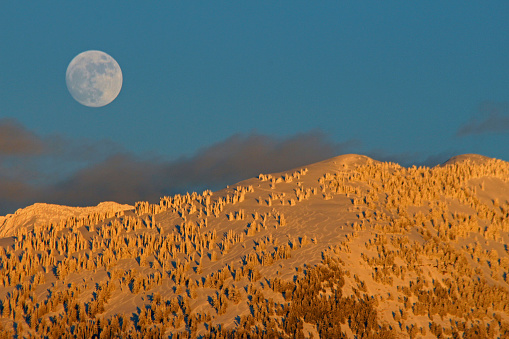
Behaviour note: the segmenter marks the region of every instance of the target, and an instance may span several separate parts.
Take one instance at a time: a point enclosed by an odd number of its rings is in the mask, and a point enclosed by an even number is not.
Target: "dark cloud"
[[[43,140],[35,134],[25,129],[25,127],[11,119],[0,119],[0,156],[28,156],[42,154],[45,150],[45,144]]]
[[[89,140],[71,139],[55,134],[47,136],[41,136],[27,129],[14,119],[0,119],[0,162],[5,162],[12,159],[35,159],[43,157],[56,158],[64,158],[68,160],[93,161],[100,159],[114,152],[119,152],[122,148],[108,140],[102,140],[93,142]]]
[[[130,154],[115,154],[103,161],[80,170],[76,172],[69,177],[45,189],[46,202],[79,206],[94,205],[102,201],[114,201],[133,204],[136,200],[153,200],[160,197],[161,190],[156,184],[162,184],[160,172],[164,164],[157,161],[142,161]]]
[[[487,102],[480,105],[478,113],[465,124],[458,129],[457,136],[464,136],[480,134],[495,133],[505,133],[509,132],[509,103],[497,103]]]
[[[12,213],[19,208],[28,205],[35,203],[37,198],[40,195],[36,188],[19,181],[14,181],[9,178],[4,177],[0,177],[0,215],[4,215],[8,213]]]
[[[159,158],[143,159],[127,152],[119,152],[113,147],[109,147],[109,154],[95,152],[96,145],[92,143],[75,143],[54,137],[50,138],[46,145],[53,144],[53,148],[46,157],[41,158],[30,171],[9,171],[6,166],[0,166],[0,204],[0,215],[13,212],[15,208],[23,207],[35,202],[55,203],[79,206],[94,205],[102,201],[112,200],[122,203],[133,203],[140,200],[158,201],[159,197],[188,191],[210,189],[215,190],[262,173],[277,172],[312,163],[345,153],[357,146],[357,142],[334,143],[328,140],[324,134],[318,131],[314,131],[285,138],[278,138],[259,134],[241,135],[234,135],[223,141],[201,150],[191,157],[183,157],[174,161],[166,161]],[[61,172],[59,178],[43,183],[30,180],[35,176],[47,178],[46,172],[50,171],[60,163],[72,169],[77,158],[83,160],[86,165],[71,171]],[[84,149],[87,155],[75,156]],[[15,178],[13,172],[19,173]],[[34,134],[34,140],[38,140]]]

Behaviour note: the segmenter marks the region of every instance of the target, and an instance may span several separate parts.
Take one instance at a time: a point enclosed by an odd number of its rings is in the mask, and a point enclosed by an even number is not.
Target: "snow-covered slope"
[[[455,156],[451,158],[442,165],[450,165],[467,161],[472,163],[475,164],[483,164],[493,159],[490,158],[482,155],[476,154],[463,154],[461,155]]]
[[[96,206],[88,207],[72,207],[60,205],[41,203],[37,203],[27,207],[18,210],[13,214],[9,214],[6,216],[0,216],[0,237],[12,236],[19,227],[26,227],[30,228],[52,223],[57,223],[68,218],[73,217],[79,218],[96,213],[100,213],[115,212],[134,209],[134,207],[129,205],[121,204],[114,202],[102,202]]]

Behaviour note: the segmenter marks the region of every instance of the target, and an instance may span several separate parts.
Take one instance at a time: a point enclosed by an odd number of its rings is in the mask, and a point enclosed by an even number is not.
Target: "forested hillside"
[[[248,338],[342,338],[454,337],[477,338],[509,337],[509,164],[499,160],[472,155],[456,157],[442,166],[405,168],[393,163],[382,163],[360,155],[344,155],[318,163],[276,174],[262,174],[219,191],[162,197],[159,203],[136,202],[134,208],[81,214],[42,224],[28,223],[3,230],[4,238],[0,238],[0,337],[99,337]]]

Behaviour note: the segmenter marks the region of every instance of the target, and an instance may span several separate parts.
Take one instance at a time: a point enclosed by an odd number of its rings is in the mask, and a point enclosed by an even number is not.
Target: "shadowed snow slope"
[[[159,203],[137,202],[135,206],[111,205],[101,211],[36,204],[7,217],[0,242],[0,332],[9,336],[32,337],[137,337],[208,338],[231,337],[271,338],[318,337],[326,338],[479,337],[509,337],[509,163],[476,155],[457,156],[441,166],[405,168],[393,163],[380,162],[361,155],[343,155],[328,160],[279,173],[263,174],[217,191],[162,197]]]

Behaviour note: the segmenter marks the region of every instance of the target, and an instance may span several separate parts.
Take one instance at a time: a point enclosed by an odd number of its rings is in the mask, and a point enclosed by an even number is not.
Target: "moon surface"
[[[111,56],[101,51],[93,50],[89,50],[79,54],[69,63],[66,73],[66,81],[67,87],[70,93],[75,100],[84,105],[90,107],[102,107],[112,102],[119,95],[122,85],[122,73],[119,65]]]

